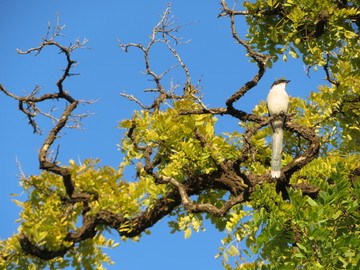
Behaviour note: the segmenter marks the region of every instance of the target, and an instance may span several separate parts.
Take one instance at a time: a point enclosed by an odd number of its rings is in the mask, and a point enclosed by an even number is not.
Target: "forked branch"
[[[26,96],[18,96],[5,89],[0,83],[0,91],[19,102],[19,108],[27,117],[31,126],[33,127],[35,133],[41,133],[36,121],[37,115],[42,115],[49,118],[53,121],[54,125],[46,137],[39,151],[39,159],[40,169],[59,175],[62,179],[68,198],[63,198],[67,203],[72,204],[81,201],[88,201],[91,196],[90,194],[75,192],[75,188],[70,171],[65,167],[58,165],[57,161],[51,159],[49,154],[51,147],[62,131],[65,127],[78,128],[81,124],[81,119],[90,115],[88,114],[73,114],[79,103],[83,102],[88,103],[92,102],[77,100],[68,92],[64,90],[64,83],[67,78],[75,74],[70,71],[76,66],[77,62],[71,58],[71,54],[75,49],[83,48],[87,41],[80,42],[79,40],[67,47],[62,45],[56,41],[57,37],[61,36],[60,32],[63,30],[64,26],[57,25],[52,28],[49,24],[48,32],[39,46],[25,51],[17,50],[21,54],[28,54],[35,53],[36,56],[44,49],[49,46],[56,46],[66,58],[66,65],[60,77],[56,83],[57,91],[53,93],[40,94],[41,87],[37,86]],[[40,258],[47,260],[58,256],[62,256],[70,247],[64,247],[56,251],[48,251],[33,244],[26,235],[22,233],[19,238],[20,243],[24,251]],[[64,101],[65,106],[59,118],[52,115],[53,109],[48,113],[43,112],[39,106],[45,101]],[[84,217],[82,226],[78,229],[82,232],[89,222],[85,215],[86,211],[84,209]],[[68,123],[72,121],[76,124],[69,126]],[[72,239],[74,243],[76,239]]]
[[[174,93],[176,89],[166,90],[162,83],[162,79],[173,69],[180,66],[186,78],[185,83],[184,91],[188,90],[187,89],[186,85],[190,85],[191,81],[190,73],[186,65],[178,53],[174,46],[187,43],[189,41],[183,41],[183,39],[176,36],[177,33],[181,26],[175,24],[176,21],[172,15],[171,16],[170,3],[161,16],[161,19],[153,29],[152,33],[149,37],[149,42],[145,45],[138,43],[130,43],[126,44],[120,43],[120,47],[127,53],[131,47],[138,48],[144,56],[145,68],[144,74],[150,76],[155,83],[155,87],[151,89],[145,89],[144,92],[156,92],[158,95],[152,104],[147,106],[142,104],[137,98],[132,95],[122,93],[121,95],[138,104],[144,109],[149,110],[159,110],[161,104],[168,99],[173,100],[182,98],[182,95],[178,95]],[[176,60],[177,64],[168,68],[168,69],[159,74],[154,71],[153,65],[150,59],[150,55],[153,51],[154,45],[159,43],[164,44],[165,46],[171,53]]]

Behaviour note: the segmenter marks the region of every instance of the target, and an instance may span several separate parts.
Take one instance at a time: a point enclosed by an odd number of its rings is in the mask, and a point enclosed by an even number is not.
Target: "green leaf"
[[[319,206],[316,201],[315,202],[312,198],[308,197],[307,196],[307,201],[310,205],[314,207],[318,207]]]
[[[192,229],[190,228],[186,228],[184,231],[184,235],[185,239],[187,239],[191,236],[192,232]]]
[[[299,249],[306,253],[308,252],[306,251],[308,251],[306,247],[299,243],[295,244],[299,247]]]
[[[290,50],[289,53],[293,58],[299,58],[298,54],[294,51]]]

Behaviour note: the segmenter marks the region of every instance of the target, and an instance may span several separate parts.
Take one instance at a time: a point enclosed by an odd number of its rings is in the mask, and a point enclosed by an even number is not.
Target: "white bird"
[[[286,84],[291,81],[287,80],[281,79],[275,81],[272,86],[267,97],[267,105],[268,111],[270,116],[274,116],[274,118],[271,122],[272,130],[273,130],[272,143],[271,171],[272,178],[280,178],[280,171],[282,151],[283,135],[283,130],[285,119],[285,115],[288,109],[289,103],[289,99],[288,95],[286,91]]]

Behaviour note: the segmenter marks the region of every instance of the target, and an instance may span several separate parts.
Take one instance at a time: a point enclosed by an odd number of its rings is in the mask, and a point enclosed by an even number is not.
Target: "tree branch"
[[[146,46],[139,43],[132,43],[124,44],[120,43],[120,47],[126,52],[128,52],[130,47],[138,48],[143,53],[145,65],[145,70],[144,74],[149,75],[155,83],[156,87],[150,90],[153,92],[158,92],[158,96],[151,105],[147,106],[142,104],[138,99],[133,96],[122,93],[121,95],[139,104],[143,109],[150,110],[154,109],[159,110],[161,104],[167,99],[178,99],[182,98],[182,95],[176,95],[170,91],[166,91],[161,82],[164,76],[177,66],[177,65],[171,67],[159,75],[153,70],[152,64],[149,59],[154,45],[158,43],[163,43],[175,58],[178,63],[181,67],[185,75],[186,79],[184,90],[188,87],[185,87],[191,83],[190,72],[182,59],[176,50],[170,45],[171,41],[175,42],[175,45],[187,43],[189,41],[183,42],[182,38],[178,38],[175,34],[181,26],[174,26],[175,21],[171,14],[170,3],[163,13],[160,20],[153,29],[152,33],[149,37],[150,40]]]

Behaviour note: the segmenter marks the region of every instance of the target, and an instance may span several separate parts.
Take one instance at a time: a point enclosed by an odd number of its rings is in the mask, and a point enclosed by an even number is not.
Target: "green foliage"
[[[216,169],[216,163],[221,162],[224,158],[231,159],[236,157],[237,146],[228,143],[224,137],[215,135],[214,126],[216,118],[209,115],[187,116],[179,116],[180,109],[196,108],[198,105],[190,94],[183,99],[176,101],[166,110],[156,112],[152,114],[146,111],[136,112],[131,120],[125,120],[120,123],[121,128],[130,129],[134,126],[131,139],[127,134],[119,145],[120,150],[125,154],[124,160],[118,170],[108,166],[97,166],[98,160],[85,160],[80,166],[70,159],[68,168],[71,173],[78,192],[85,192],[93,195],[95,199],[90,202],[91,211],[86,214],[90,216],[101,210],[106,210],[129,218],[137,215],[165,193],[169,189],[168,185],[155,184],[153,177],[146,173],[144,169],[144,151],[136,148],[132,140],[136,141],[140,145],[149,145],[157,149],[158,172],[164,176],[170,176],[181,182],[194,175],[211,172]],[[18,221],[21,225],[19,231],[25,233],[32,243],[49,250],[56,250],[62,246],[72,247],[72,243],[68,243],[63,241],[69,231],[74,231],[82,217],[82,213],[84,206],[82,202],[71,205],[64,203],[67,198],[62,178],[52,173],[43,172],[38,176],[32,176],[28,179],[22,179],[22,185],[29,196],[25,203],[14,200],[23,210]],[[10,269],[16,269],[17,265],[24,267],[34,264],[53,269],[60,269],[70,265],[76,269],[102,269],[102,263],[111,263],[110,259],[102,251],[101,247],[116,247],[112,240],[106,240],[102,235],[102,231],[107,227],[97,226],[98,235],[93,239],[75,244],[65,258],[59,258],[44,262],[35,258],[25,256],[18,242],[18,234],[1,243],[3,257],[12,257],[11,262],[0,260],[0,265]],[[184,231],[186,238],[190,237],[193,230],[198,231],[202,229],[202,215],[189,215],[180,208],[175,213],[177,221],[169,222],[174,231]],[[198,202],[207,201],[219,206],[226,192],[206,192],[197,197]],[[128,166],[134,169],[134,164],[137,172],[137,181],[124,181],[123,176],[123,170]],[[209,144],[201,146],[201,141],[194,139],[195,135],[202,136]],[[128,226],[118,230],[129,230]]]
[[[196,103],[194,99],[190,97],[173,102],[167,110],[151,113],[147,111],[136,112],[131,120],[124,120],[119,126],[123,128],[131,128],[134,124],[136,127],[133,132],[134,140],[140,145],[148,145],[156,148],[159,165],[159,173],[164,176],[173,177],[180,182],[192,175],[202,173],[209,173],[216,169],[215,162],[220,162],[225,159],[232,159],[236,157],[236,153],[235,146],[229,145],[223,137],[215,135],[214,126],[216,118],[210,115],[179,115],[180,110],[193,109],[199,108],[200,105]],[[138,150],[134,145],[130,138],[125,138],[120,146],[122,151],[126,156],[124,165],[128,165],[134,159],[142,159],[145,151]],[[204,147],[199,140],[195,139],[196,136],[203,136],[207,143]],[[142,171],[138,172],[142,175]]]
[[[194,97],[189,94],[182,99],[174,101],[166,110],[150,113],[146,111],[136,112],[131,120],[125,120],[120,123],[120,127],[129,129],[134,126],[132,138],[125,136],[120,145],[121,150],[126,156],[122,166],[136,164],[138,178],[137,185],[141,185],[145,180],[147,196],[144,205],[149,205],[168,189],[168,186],[155,184],[153,177],[146,173],[144,167],[144,158],[145,150],[138,149],[131,140],[135,140],[140,145],[148,145],[156,148],[157,173],[162,176],[172,177],[178,181],[182,182],[197,175],[208,174],[217,169],[217,164],[225,159],[234,160],[239,154],[238,134],[216,135],[214,126],[217,120],[214,116],[206,114],[202,115],[179,115],[181,110],[201,108]],[[185,238],[189,237],[194,229],[197,233],[202,227],[203,216],[199,214],[188,214],[181,207],[169,215],[176,216],[176,220],[168,222],[173,232],[184,231]],[[216,206],[221,206],[228,196],[225,191],[205,191],[193,200],[198,203],[211,203]],[[209,215],[205,216],[220,230],[224,229],[225,223]],[[195,138],[201,136],[206,144]]]
[[[359,66],[357,32],[357,28],[354,24],[355,18],[360,12],[356,2],[354,1],[347,1],[353,5],[349,7],[341,7],[340,3],[337,4],[333,1],[327,0],[323,1],[313,0],[306,1],[298,0],[276,1],[278,0],[270,1],[261,0],[253,2],[244,2],[244,7],[250,12],[251,16],[247,16],[247,22],[250,27],[248,36],[251,42],[261,51],[265,51],[277,58],[287,52],[295,58],[299,57],[299,52],[303,57],[304,63],[311,66],[315,65],[324,66],[327,62],[325,56],[328,55],[336,62],[338,57],[343,61],[351,61],[351,65],[355,67]],[[351,56],[350,52],[355,54]]]
[[[56,250],[62,245],[70,247],[72,243],[64,242],[67,232],[75,230],[84,206],[80,203],[70,206],[63,201],[67,199],[61,177],[44,171],[40,176],[32,176],[28,179],[22,179],[22,185],[29,195],[25,204],[14,200],[23,210],[18,221],[21,225],[18,231],[26,234],[34,243],[49,250]],[[112,248],[118,246],[113,240],[104,238],[100,233],[94,238],[76,244],[64,258],[58,258],[48,261],[42,261],[34,257],[26,256],[19,245],[17,234],[1,242],[1,252],[3,257],[10,257],[11,261],[0,260],[0,267],[6,269],[43,269],[47,266],[51,269],[61,269],[70,265],[75,269],[104,269],[102,263],[112,263],[109,257],[105,255],[100,247]],[[73,175],[79,190],[85,190],[91,192],[98,197],[97,204],[93,209],[110,209],[115,212],[121,211],[131,214],[138,211],[139,206],[135,198],[131,199],[127,197],[131,184],[121,180],[122,173],[108,166],[95,168],[97,161],[85,160],[81,166],[77,165],[71,159],[69,168]],[[97,229],[101,231],[102,227]]]
[[[242,223],[230,223],[229,231],[231,235],[224,244],[225,246],[234,241],[243,241],[246,248],[239,249],[242,255],[249,254],[248,249],[257,256],[252,268],[237,268],[241,269],[357,269],[360,264],[360,237],[359,222],[360,217],[359,208],[359,202],[360,188],[359,181],[351,183],[345,177],[347,169],[342,163],[338,163],[335,172],[322,171],[330,180],[316,183],[322,188],[318,200],[305,196],[298,191],[289,188],[289,201],[284,201],[281,196],[274,191],[274,187],[269,184],[262,186],[253,194],[252,205],[257,210],[252,213],[252,218]],[[236,263],[241,263],[240,258]],[[223,260],[228,261],[227,256]]]
[[[319,87],[319,92],[312,92],[309,98],[312,109],[304,110],[309,121],[316,116],[318,111],[325,111],[316,122],[320,122],[324,132],[329,132],[329,128],[335,128],[331,133],[336,133],[337,138],[330,138],[332,146],[337,147],[339,151],[350,148],[359,151],[359,105],[356,101],[360,93],[359,74],[360,61],[359,28],[355,23],[360,14],[359,2],[347,0],[348,6],[342,6],[340,1],[336,2],[328,0],[324,1],[302,1],[298,0],[284,1],[262,1],[245,2],[244,6],[249,10],[251,16],[245,16],[250,27],[248,37],[250,41],[257,49],[273,56],[275,61],[281,56],[286,56],[286,52],[296,58],[301,55],[304,63],[312,68],[325,67],[329,72],[330,79],[336,81],[337,85],[324,85]],[[324,140],[329,144],[328,138]]]
[[[230,236],[223,243],[219,255],[223,255],[225,268],[248,269],[358,269],[360,264],[359,229],[359,176],[349,183],[350,173],[359,167],[360,140],[359,119],[360,111],[359,98],[360,94],[359,75],[359,27],[355,22],[360,13],[359,3],[355,1],[347,1],[349,7],[341,7],[340,1],[257,1],[243,3],[250,14],[245,18],[250,27],[248,37],[250,41],[258,50],[272,55],[274,63],[281,55],[286,62],[287,54],[295,58],[302,57],[303,62],[316,70],[319,66],[325,68],[330,85],[320,85],[317,92],[311,92],[307,100],[291,98],[289,113],[293,119],[302,125],[315,128],[322,141],[320,156],[294,175],[290,181],[294,183],[308,182],[321,188],[319,198],[315,200],[303,195],[298,191],[289,189],[290,200],[285,201],[276,193],[273,185],[264,185],[253,194],[251,205],[255,210],[247,221],[231,223],[227,227]],[[284,164],[303,151],[302,147],[307,145],[306,141],[288,133],[285,137],[284,156]],[[225,252],[234,243],[239,243],[240,256]],[[255,114],[262,115],[266,113],[263,103],[254,110]],[[261,146],[258,153],[262,156],[267,152]],[[265,169],[264,162],[260,162],[260,172]],[[253,263],[242,263],[250,257]],[[236,218],[240,220],[244,214],[240,213]],[[229,257],[233,256],[234,260],[230,262]],[[262,136],[260,131],[256,136]]]
[[[113,240],[107,240],[102,236],[96,236],[95,238],[86,240],[80,243],[70,250],[65,256],[46,261],[24,254],[19,244],[17,237],[14,236],[5,241],[2,241],[0,246],[3,257],[1,258],[0,263],[1,269],[12,269],[21,270],[26,269],[35,270],[48,269],[52,270],[63,269],[70,266],[74,269],[78,270],[85,269],[107,269],[103,267],[103,263],[113,264],[110,258],[102,251],[101,247],[113,248],[117,246]],[[53,234],[56,235],[56,231],[53,227]]]

